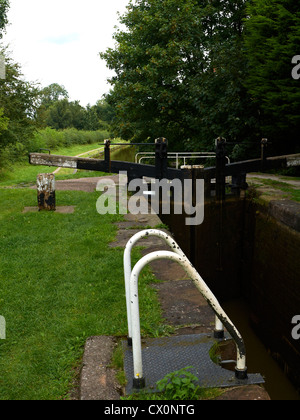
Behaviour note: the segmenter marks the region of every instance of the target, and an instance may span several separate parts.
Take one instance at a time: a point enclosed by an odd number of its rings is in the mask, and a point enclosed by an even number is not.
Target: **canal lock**
[[[300,400],[300,342],[292,339],[291,332],[291,320],[300,310],[300,269],[299,265],[300,233],[283,223],[271,214],[268,205],[258,204],[254,198],[247,194],[244,198],[230,197],[221,203],[212,199],[205,202],[205,221],[199,226],[185,226],[185,216],[172,214],[160,216],[161,220],[168,226],[174,237],[218,299],[245,339],[247,350],[248,368],[250,372],[260,372],[265,378],[267,391],[273,400]]]

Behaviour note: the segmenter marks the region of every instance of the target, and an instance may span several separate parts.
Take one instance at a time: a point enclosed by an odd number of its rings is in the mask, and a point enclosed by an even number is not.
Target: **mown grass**
[[[0,187],[23,184],[34,184],[38,173],[53,172],[56,168],[52,167],[38,166],[29,165],[29,161],[19,161],[14,164],[0,170]],[[97,148],[101,148],[98,142],[94,144],[82,145],[74,145],[69,147],[65,147],[57,148],[53,153],[59,155],[74,156]],[[58,173],[56,177],[58,179],[63,179],[67,177],[63,174]],[[90,173],[86,171],[90,176],[100,176],[99,173]],[[69,177],[73,176],[70,173]],[[84,174],[85,177],[87,174]]]
[[[37,174],[40,173],[54,172],[57,168],[53,167],[37,166],[30,165],[28,161],[23,161],[21,160],[4,168],[0,168],[0,188],[3,187],[17,185],[33,185],[36,181]],[[52,154],[67,156],[76,156],[98,148],[100,150],[104,148],[99,141],[98,143],[79,145],[74,144],[74,145],[67,147],[60,147],[52,150]],[[61,169],[56,175],[56,180],[71,179],[69,178],[75,179],[85,177],[96,177],[108,175],[108,174],[100,172],[78,170],[76,174],[74,174],[74,170],[66,169]],[[116,139],[116,142],[125,143],[122,139]],[[87,155],[82,157],[88,157]]]
[[[100,217],[96,210],[97,193],[71,192],[59,192],[59,205],[76,205],[75,214],[42,213],[22,213],[24,206],[36,206],[36,191],[27,189],[0,189],[0,315],[6,319],[6,340],[0,340],[0,400],[55,400],[67,398],[74,375],[74,369],[80,362],[84,344],[88,336],[99,335],[127,336],[126,308],[123,275],[123,248],[109,248],[109,243],[114,241],[117,227],[112,223],[119,221],[121,216],[108,215]],[[144,331],[158,330],[161,322],[161,311],[154,292],[148,285],[153,276],[145,272],[140,282],[141,321]],[[134,250],[133,260],[138,260],[139,250]]]

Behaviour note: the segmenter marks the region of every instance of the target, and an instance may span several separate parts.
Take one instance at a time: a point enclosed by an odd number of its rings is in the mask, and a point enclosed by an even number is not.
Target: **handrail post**
[[[129,240],[125,248],[123,260],[124,264],[124,276],[125,284],[126,300],[127,310],[128,332],[128,345],[132,347],[132,319],[131,315],[130,294],[130,281],[132,269],[131,258],[131,254],[132,250],[136,243],[140,240],[148,237],[153,236],[160,238],[166,242],[174,252],[183,257],[185,257],[184,253],[174,239],[168,234],[162,231],[155,229],[149,229],[137,233]]]
[[[141,339],[140,320],[139,305],[138,286],[139,276],[143,268],[148,264],[159,259],[169,259],[179,263],[192,278],[197,288],[226,328],[236,344],[237,350],[237,363],[235,373],[237,379],[244,380],[248,378],[247,374],[246,359],[246,351],[243,339],[241,335],[220,305],[216,298],[192,265],[187,259],[173,252],[165,251],[159,251],[147,255],[138,261],[132,271],[130,281],[130,289],[132,321],[133,366],[134,370],[133,387],[139,389],[144,388],[146,384],[143,368]]]
[[[125,291],[126,295],[127,319],[128,327],[128,335],[127,339],[129,348],[132,346],[132,320],[130,298],[130,280],[132,271],[131,256],[132,250],[135,245],[139,240],[152,236],[157,237],[165,241],[175,253],[187,259],[185,254],[180,247],[172,237],[166,232],[155,229],[151,229],[137,232],[128,242],[125,248],[124,253],[123,259],[124,269]],[[224,326],[216,316],[215,324],[214,337],[217,339],[224,339]]]

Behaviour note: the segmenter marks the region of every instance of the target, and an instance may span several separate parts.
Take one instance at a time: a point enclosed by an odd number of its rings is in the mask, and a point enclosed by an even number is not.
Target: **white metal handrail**
[[[213,158],[217,157],[215,152],[169,152],[168,155],[168,159],[176,159],[176,168],[179,169],[179,158],[184,159],[184,165],[186,165],[186,160],[188,159]],[[144,159],[155,159],[155,152],[141,152],[136,154],[135,158],[135,162],[137,163],[141,163]]]
[[[139,232],[132,237],[128,242],[125,248],[124,255],[124,277],[125,281],[126,301],[127,312],[128,330],[128,344],[132,346],[132,321],[130,299],[130,280],[132,271],[131,256],[132,250],[135,245],[141,240],[152,236],[160,238],[166,242],[174,252],[188,260],[186,256],[180,247],[172,237],[167,233],[163,231],[155,229],[147,229]],[[224,337],[224,328],[218,317],[216,315],[215,322],[215,329],[214,333],[215,337],[220,339]]]
[[[154,261],[161,259],[168,259],[180,264],[191,277],[198,290],[206,300],[217,316],[222,322],[235,342],[237,349],[237,354],[236,377],[239,379],[247,379],[246,355],[246,351],[243,339],[241,335],[220,305],[218,301],[206,284],[187,258],[173,252],[165,251],[160,251],[151,253],[140,259],[133,269],[131,274],[130,283],[130,297],[132,320],[132,334],[133,356],[133,367],[134,371],[133,386],[138,389],[145,387],[145,380],[143,368],[142,357],[141,331],[140,324],[139,299],[138,287],[139,275],[145,266]]]
[[[124,255],[124,276],[125,280],[126,300],[127,309],[128,331],[128,343],[131,344],[132,340],[132,321],[131,316],[130,293],[130,280],[132,268],[131,259],[131,253],[133,248],[137,242],[143,239],[153,236],[160,238],[166,242],[171,248],[175,252],[183,257],[185,257],[184,253],[179,246],[170,235],[162,231],[154,229],[148,229],[137,233],[129,240],[125,248]]]

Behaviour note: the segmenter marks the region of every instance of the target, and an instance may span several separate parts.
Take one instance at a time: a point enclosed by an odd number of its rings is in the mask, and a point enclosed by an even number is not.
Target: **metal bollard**
[[[39,174],[37,178],[37,185],[38,203],[39,211],[45,210],[48,211],[56,211],[55,184],[55,176],[52,174]]]

